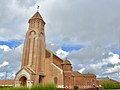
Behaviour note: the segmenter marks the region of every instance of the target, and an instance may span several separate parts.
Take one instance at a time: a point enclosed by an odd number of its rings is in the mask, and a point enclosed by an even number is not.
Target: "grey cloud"
[[[114,67],[116,65],[114,64],[108,63],[107,65],[103,65],[102,68],[107,68]]]
[[[77,3],[69,2],[69,6],[67,3],[68,2],[60,3],[55,3],[55,5],[53,5],[53,7],[50,14],[52,15],[49,15],[51,20],[49,21],[53,21],[52,25],[53,29],[52,31],[56,31],[54,32],[48,34],[51,34],[51,38],[52,36],[56,36],[57,38],[58,33],[59,33],[61,37],[68,37],[73,39],[80,43],[90,43],[93,41],[104,44],[105,43],[109,44],[110,40],[111,42],[116,39],[117,39],[119,31],[119,24],[116,23],[119,23],[119,20],[115,21],[115,18],[119,17],[118,14],[120,12],[115,12],[114,10],[117,10],[116,5],[113,4],[113,9],[112,11],[110,10],[112,8],[108,8],[112,5],[112,3],[108,3],[101,1],[93,1],[95,2],[90,1],[80,0],[81,1],[77,1]],[[111,12],[114,11],[115,16],[113,18],[113,12]],[[102,5],[102,8],[105,8],[103,9],[101,9],[100,5]],[[64,41],[60,39],[61,41],[65,43]],[[109,6],[107,8],[106,5],[108,5]],[[110,24],[113,23],[114,21],[114,24]],[[75,7],[72,6],[75,5]],[[53,9],[54,12],[52,12]],[[71,42],[73,42],[72,39]],[[105,38],[108,37],[110,38]],[[49,30],[47,31],[49,32]],[[56,7],[58,8],[55,8]],[[50,31],[51,32],[51,29]],[[109,5],[110,4],[110,6]]]
[[[102,47],[97,46],[99,47],[95,46],[97,47],[93,46],[90,46],[83,48],[78,51],[73,51],[69,54],[69,58],[71,58],[71,60],[76,60],[80,62],[85,64],[87,61],[87,65],[89,63],[99,62],[104,58],[108,58],[109,54],[108,55],[109,49],[108,51]]]
[[[17,0],[17,3],[22,7],[28,7],[26,8],[33,6],[37,3],[37,0]]]
[[[1,19],[0,26],[0,40],[16,39],[23,39],[25,35],[25,33],[27,29],[27,20],[28,20],[27,18],[30,14],[31,12],[32,11],[26,8],[19,7],[18,4],[16,4],[15,0],[10,0],[10,2],[8,3],[9,0],[2,0],[4,1],[0,1],[0,14],[1,12],[0,17],[0,21]]]

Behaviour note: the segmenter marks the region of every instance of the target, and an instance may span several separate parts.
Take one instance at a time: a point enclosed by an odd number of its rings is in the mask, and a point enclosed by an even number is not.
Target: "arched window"
[[[54,77],[54,83],[57,84],[58,82],[58,78],[56,77]]]

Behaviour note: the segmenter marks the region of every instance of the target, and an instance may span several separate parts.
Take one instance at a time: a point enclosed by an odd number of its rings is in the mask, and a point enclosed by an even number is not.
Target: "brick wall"
[[[78,86],[80,88],[91,88],[99,86],[98,85],[98,81],[97,81],[95,76],[79,76],[77,77],[73,77],[74,82],[74,86]]]
[[[52,62],[53,60],[53,58],[47,58],[45,61],[45,74],[46,72],[45,79],[45,83],[54,83],[58,85],[58,87],[62,87],[63,85],[63,70],[57,66]]]

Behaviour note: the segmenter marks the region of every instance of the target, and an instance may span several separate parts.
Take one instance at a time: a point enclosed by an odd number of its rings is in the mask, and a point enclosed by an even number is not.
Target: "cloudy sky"
[[[47,48],[54,52],[57,55],[63,59],[67,58],[66,57],[70,60],[73,65],[73,70],[77,70],[82,73],[87,73],[89,72],[94,73],[99,77],[109,77],[116,80],[120,81],[120,56],[119,58],[120,52],[120,0],[0,0],[0,78],[3,79],[5,78],[5,73],[7,72],[7,79],[14,78],[15,74],[20,68],[22,53],[23,45],[28,25],[28,21],[31,16],[36,12],[36,9],[37,5],[40,5],[40,12],[46,23],[46,29],[45,27],[46,37],[46,44]]]

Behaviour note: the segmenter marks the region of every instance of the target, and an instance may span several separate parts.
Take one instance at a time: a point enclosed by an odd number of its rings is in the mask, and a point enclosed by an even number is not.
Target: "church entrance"
[[[19,79],[20,83],[20,86],[27,86],[27,78],[24,76],[23,76]]]

